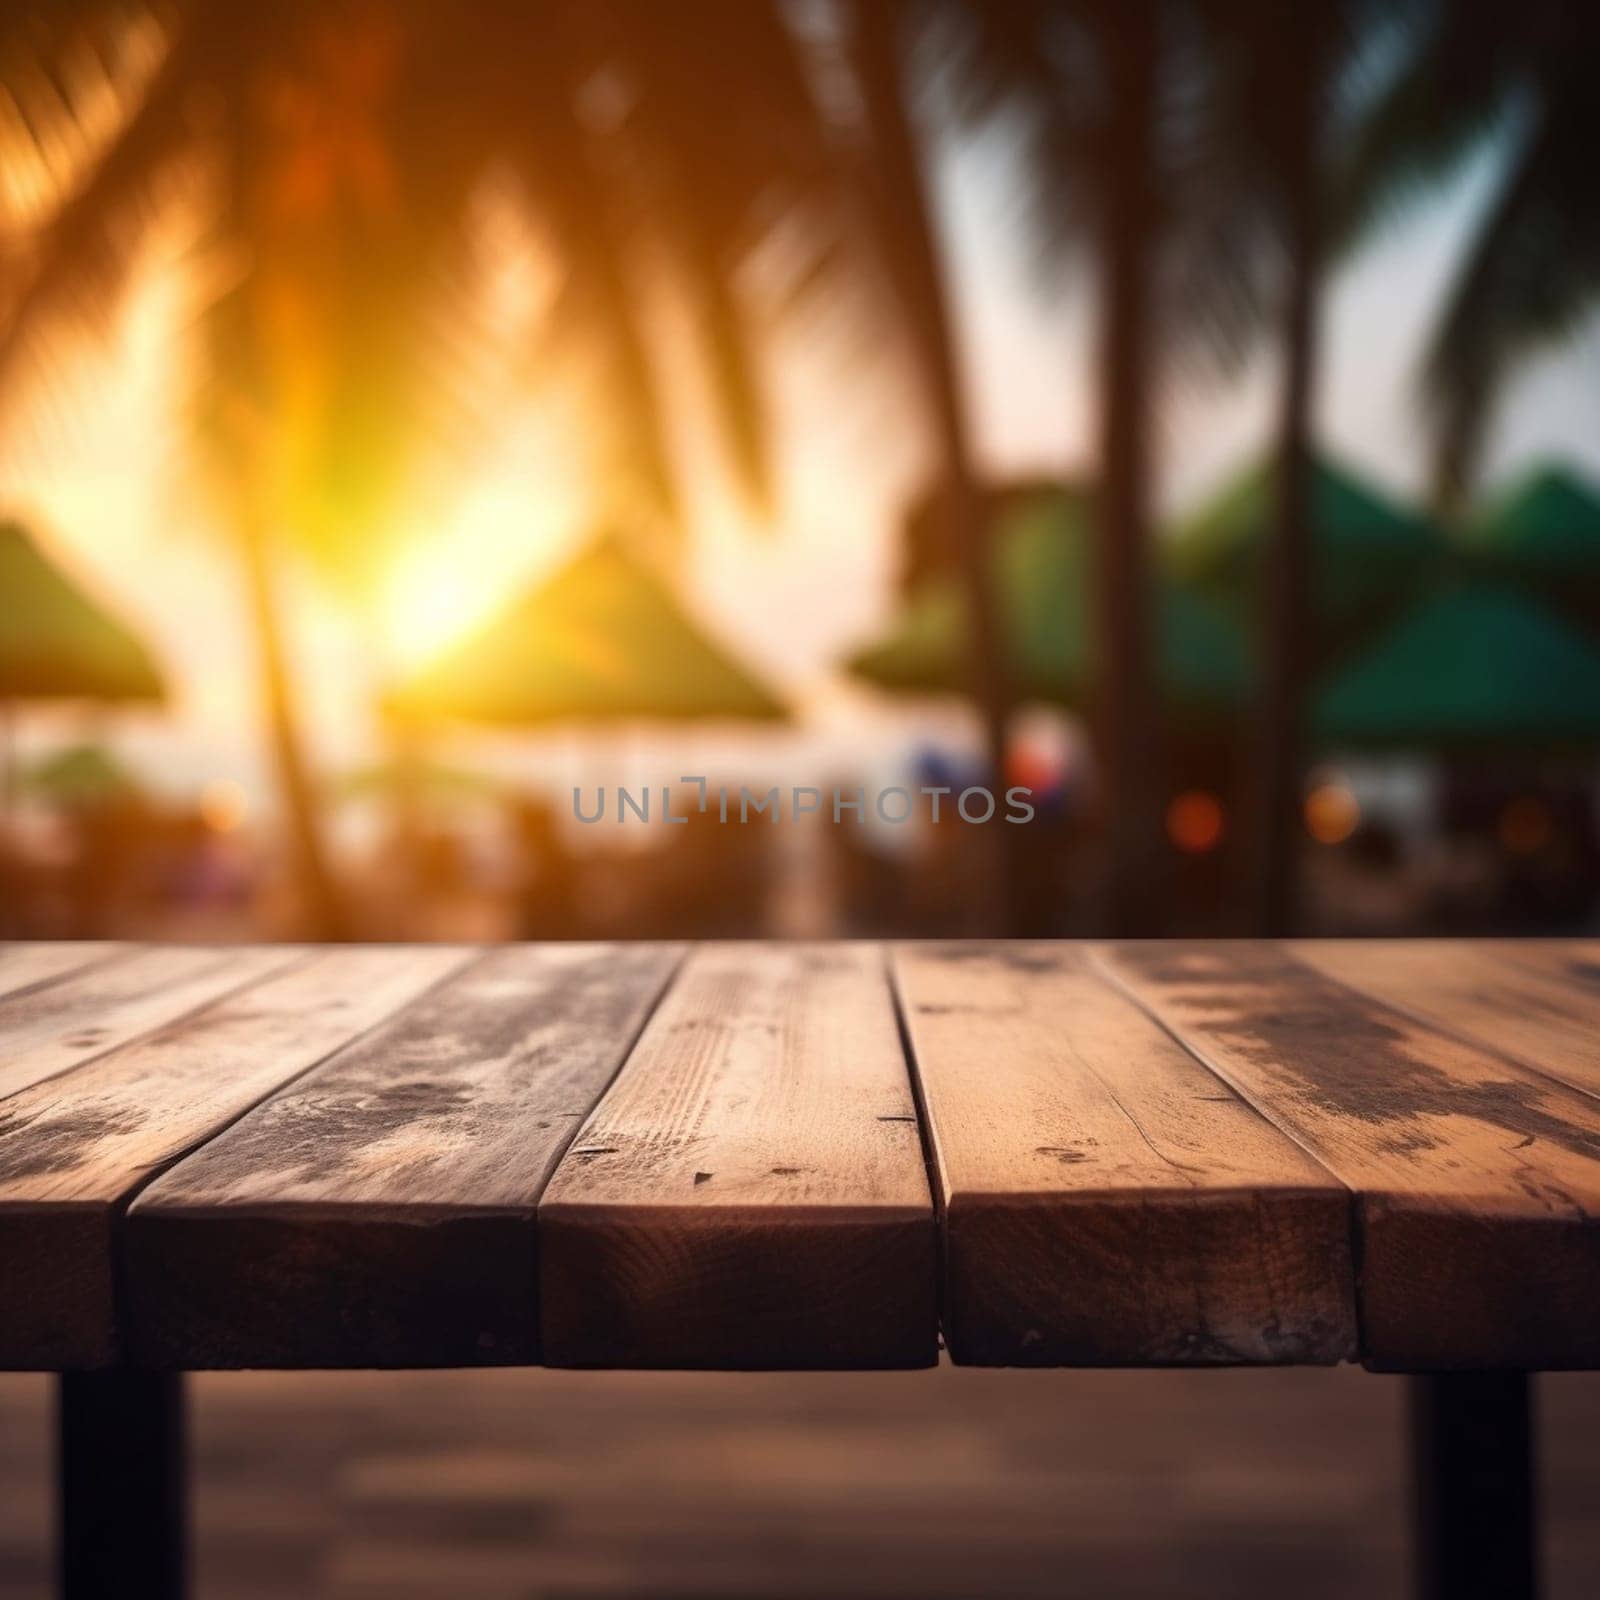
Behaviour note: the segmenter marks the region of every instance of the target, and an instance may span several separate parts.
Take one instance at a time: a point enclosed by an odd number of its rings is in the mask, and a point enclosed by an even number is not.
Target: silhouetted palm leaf
[[[440,416],[470,326],[475,207],[498,181],[564,278],[551,308],[561,338],[601,381],[588,432],[604,441],[599,487],[615,511],[674,520],[678,500],[663,369],[650,325],[653,278],[664,277],[692,308],[734,466],[758,499],[769,493],[768,442],[756,353],[762,331],[738,284],[742,261],[777,217],[821,218],[828,192],[826,141],[777,0],[708,0],[666,8],[650,0],[562,0],[533,7],[510,0],[283,0],[269,10],[197,0],[168,0],[156,11],[105,0],[21,0],[0,23],[0,90],[10,105],[0,136],[27,144],[47,168],[53,146],[76,146],[79,155],[18,247],[0,248],[0,388],[14,398],[20,373],[103,321],[125,292],[153,224],[185,206],[204,216],[203,247],[223,264],[196,330],[196,426],[232,514],[250,579],[286,796],[308,873],[328,896],[272,593],[269,544],[291,536],[333,574],[358,581],[406,515],[439,452],[473,434]],[[96,139],[76,62],[87,62],[119,92],[123,113]],[[704,114],[710,82],[718,99],[715,131]]]
[[[1498,393],[1523,360],[1571,331],[1600,295],[1600,223],[1592,203],[1594,151],[1600,147],[1600,13],[1593,6],[1534,0],[1503,7],[1458,7],[1433,0],[1416,6],[1397,67],[1355,141],[1340,208],[1345,230],[1356,235],[1397,211],[1475,152],[1491,149],[1499,162],[1498,187],[1469,244],[1425,353],[1422,378],[1435,441],[1435,474],[1441,503],[1457,504],[1470,485]]]
[[[471,195],[497,165],[511,171],[540,236],[568,275],[559,310],[565,343],[585,348],[605,387],[596,422],[615,421],[617,459],[627,459],[661,509],[676,502],[643,269],[666,268],[695,314],[719,415],[741,480],[763,501],[771,485],[753,317],[737,283],[741,260],[783,207],[820,201],[826,186],[825,140],[792,39],[774,4],[701,0],[690,16],[640,0],[530,7],[489,0],[444,7],[406,0],[328,8],[297,0],[275,9],[270,30],[245,9],[180,0],[167,16],[168,51],[152,82],[137,93],[122,129],[33,241],[31,265],[0,337],[0,375],[86,310],[113,305],[130,272],[140,227],[162,205],[161,182],[179,158],[203,153],[221,197],[216,220],[258,274],[271,266],[280,314],[289,295],[323,373],[320,396],[339,421],[307,463],[328,524],[372,530],[374,506],[352,488],[421,446],[423,398],[441,386],[411,346],[428,296],[438,299]],[[118,12],[86,5],[72,27],[51,7],[49,28],[31,31],[30,70]],[[316,210],[315,151],[295,169],[297,138],[337,163]],[[622,109],[609,121],[585,110],[585,96],[609,81]],[[705,117],[707,83],[716,82],[720,116]],[[708,75],[707,46],[728,70]],[[308,207],[292,214],[297,182]]]

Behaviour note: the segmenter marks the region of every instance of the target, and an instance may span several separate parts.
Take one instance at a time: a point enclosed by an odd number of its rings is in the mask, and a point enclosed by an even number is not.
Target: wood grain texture
[[[1473,1040],[1592,1095],[1600,1096],[1600,970],[1578,949],[1543,942],[1533,950],[1510,941],[1374,940],[1297,941],[1290,947],[1295,955],[1333,978],[1445,1030]]]
[[[1087,964],[1080,948],[1063,944],[927,945],[899,947],[894,964],[928,1126],[943,1211],[945,1335],[953,1360],[985,1365],[1116,1365],[1334,1362],[1356,1356],[1349,1192]]]
[[[389,1013],[466,959],[463,952],[443,948],[399,950],[340,947],[316,955],[61,1077],[19,1092],[0,1104],[0,1280],[8,1289],[0,1310],[0,1365],[9,1368],[77,1368],[106,1364],[119,1354],[113,1255],[121,1210],[140,1185],[281,1084]]]
[[[25,941],[0,944],[0,996],[7,996],[51,982],[70,974],[104,962],[126,948],[112,941]]]
[[[182,1016],[302,956],[305,952],[286,947],[174,947],[145,949],[74,976],[0,1000],[0,1098],[45,1081]]]
[[[1412,1018],[1330,978],[1274,945],[1212,944],[1107,948],[1099,957],[1194,1050],[1356,1192],[1362,1353],[1370,1366],[1395,1370],[1509,1367],[1590,1367],[1600,1364],[1600,1108],[1592,1099]]]
[[[127,1219],[127,1283],[134,1352],[141,1361],[186,1367],[465,1366],[538,1360],[535,1204],[558,1158],[621,1063],[682,953],[672,946],[548,945],[504,948],[485,955],[382,1028],[261,1105],[145,1191]]]
[[[1575,984],[1600,1004],[1600,939],[1571,937],[1567,938],[1534,938],[1481,941],[1506,960]]]
[[[863,946],[749,945],[704,947],[693,955],[613,1085],[568,1151],[539,1206],[544,1355],[550,1365],[726,1368],[927,1366],[936,1359],[935,1227],[913,1100],[881,951]]]

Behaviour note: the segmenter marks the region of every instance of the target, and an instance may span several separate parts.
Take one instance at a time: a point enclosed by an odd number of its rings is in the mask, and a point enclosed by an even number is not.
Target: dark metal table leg
[[[1471,1372],[1411,1377],[1409,1381],[1415,1505],[1416,1595],[1424,1600],[1536,1600],[1539,1583],[1529,1376],[1523,1373]]]
[[[63,1374],[58,1381],[58,1583],[63,1600],[93,1600],[137,1596],[144,1600],[182,1600],[186,1589],[187,1550],[184,1397],[182,1374],[111,1371]]]

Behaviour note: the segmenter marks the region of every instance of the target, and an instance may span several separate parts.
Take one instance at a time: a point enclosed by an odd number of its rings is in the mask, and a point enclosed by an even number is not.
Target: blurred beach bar
[[[384,0],[248,7],[12,3],[0,21],[0,715],[4,716],[3,915],[9,935],[219,938],[1570,931],[1600,919],[1600,253],[1589,167],[1600,137],[1595,9],[1551,0],[1459,10],[1439,0],[1156,0],[1118,7],[1053,0],[715,0],[439,6]],[[998,801],[987,822],[956,801],[975,790]]]

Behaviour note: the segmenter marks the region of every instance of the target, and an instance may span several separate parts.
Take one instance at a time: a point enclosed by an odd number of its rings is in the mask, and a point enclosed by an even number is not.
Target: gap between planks
[[[1600,1365],[1600,1111],[1593,1098],[1349,987],[1273,942],[1097,945],[1094,955],[1193,1051],[1356,1193],[1363,1360],[1379,1370],[1422,1371],[1479,1368],[1579,1368]]]
[[[956,1362],[991,1365],[1100,1365],[1330,1363],[1356,1355],[1349,1190],[1088,963],[1082,946],[1064,941],[898,945],[892,965],[942,1213],[945,1337]]]
[[[544,1353],[550,1365],[726,1368],[920,1367],[936,1360],[936,1227],[920,1130],[881,945],[832,943],[698,946],[544,1191],[538,1212]]]
[[[472,956],[459,946],[418,952],[335,945],[284,964],[253,981],[81,1065],[0,1102],[0,1217],[0,1269],[14,1293],[0,1320],[0,1366],[36,1370],[108,1365],[122,1352],[123,1213],[141,1190],[236,1118]]]
[[[142,1361],[194,1367],[398,1367],[527,1364],[539,1361],[535,1208],[551,1172],[594,1102],[615,1076],[681,960],[677,946],[573,944],[497,946],[250,1110],[147,1188],[128,1213],[126,1250],[133,1349]]]

